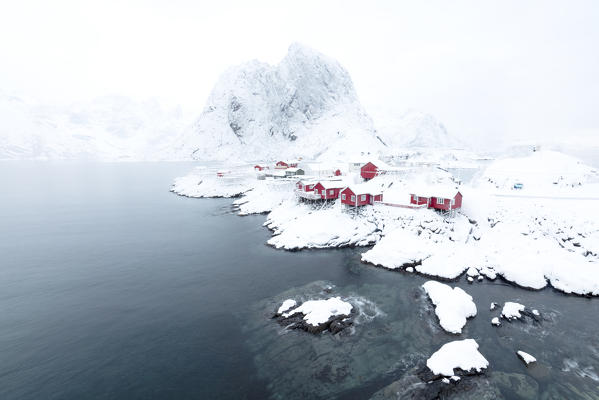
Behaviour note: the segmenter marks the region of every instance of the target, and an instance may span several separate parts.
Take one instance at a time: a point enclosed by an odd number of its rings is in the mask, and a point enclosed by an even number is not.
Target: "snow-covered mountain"
[[[336,61],[316,51],[298,44],[292,44],[283,60],[275,66],[257,61],[253,61],[229,69],[219,78],[195,127],[196,132],[194,158],[199,159],[272,159],[282,157],[298,157],[317,158],[325,156],[336,157],[372,152],[377,153],[386,147],[377,137],[372,121],[359,102],[353,83],[347,71]]]
[[[403,112],[391,109],[376,109],[372,114],[376,125],[377,133],[381,138],[390,148],[407,147],[432,148],[463,148],[464,144],[457,138],[449,133],[443,124],[433,116],[429,114],[414,110],[410,110]]]
[[[126,97],[116,96],[109,96],[98,98],[90,102],[72,104],[68,106],[42,105],[28,99],[0,93],[0,159],[85,159],[108,160],[149,160],[190,159],[189,150],[182,146],[185,126],[190,124],[180,108],[166,109],[155,100],[143,101],[136,101]]]

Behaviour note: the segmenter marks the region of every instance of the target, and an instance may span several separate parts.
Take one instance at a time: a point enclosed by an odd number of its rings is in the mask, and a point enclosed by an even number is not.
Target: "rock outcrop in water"
[[[353,325],[352,317],[355,316],[355,309],[350,303],[343,301],[338,297],[334,297],[324,300],[309,300],[298,306],[295,300],[289,299],[284,301],[273,317],[283,326],[289,329],[300,329],[315,334],[329,331],[334,335]]]

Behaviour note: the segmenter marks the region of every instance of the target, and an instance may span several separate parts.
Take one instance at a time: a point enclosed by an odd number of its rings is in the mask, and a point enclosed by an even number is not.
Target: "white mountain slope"
[[[414,110],[409,110],[405,112],[400,112],[393,109],[377,109],[372,112],[378,134],[385,143],[391,148],[405,147],[434,148],[463,148],[465,144],[448,132],[444,125],[433,116],[429,114]]]
[[[376,136],[372,121],[361,106],[349,74],[338,62],[300,44],[292,44],[285,58],[276,66],[254,61],[227,70],[217,82],[195,127],[197,134],[193,156],[197,159],[228,159],[233,156],[242,159],[268,159],[297,157],[316,158],[345,156],[379,152],[386,147]]]
[[[190,159],[189,150],[182,147],[184,128],[190,119],[185,117],[179,108],[166,109],[154,100],[139,102],[126,97],[116,96],[101,97],[90,102],[73,104],[67,107],[41,105],[31,100],[0,93],[0,159],[85,159],[108,160],[151,160]]]

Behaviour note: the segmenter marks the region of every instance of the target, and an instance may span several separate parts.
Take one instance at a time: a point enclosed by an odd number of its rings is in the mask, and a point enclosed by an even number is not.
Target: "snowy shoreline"
[[[512,285],[531,290],[540,290],[549,286],[562,293],[588,297],[599,296],[599,222],[587,217],[593,213],[595,204],[587,199],[583,202],[543,199],[524,199],[517,197],[495,197],[486,187],[485,179],[494,182],[499,178],[491,177],[488,169],[479,185],[461,186],[467,202],[460,213],[450,219],[431,210],[391,207],[380,204],[351,209],[337,201],[309,204],[298,201],[294,194],[296,178],[286,179],[258,180],[250,165],[234,167],[219,179],[214,168],[198,167],[186,176],[175,180],[171,192],[188,197],[212,197],[233,198],[232,205],[239,215],[263,214],[267,217],[263,224],[273,235],[266,241],[270,247],[292,251],[348,247],[352,248],[365,247],[360,261],[381,268],[419,274],[428,278],[449,282],[460,280],[466,274],[469,282],[499,279]],[[372,179],[383,187],[393,187],[395,193],[407,193],[411,182],[389,176]],[[599,183],[584,186],[586,193],[599,190]],[[447,179],[443,172],[438,172],[435,179]]]

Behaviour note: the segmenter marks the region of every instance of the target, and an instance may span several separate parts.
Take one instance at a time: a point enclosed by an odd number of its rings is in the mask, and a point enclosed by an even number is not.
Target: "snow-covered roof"
[[[297,182],[301,183],[303,186],[310,185],[314,185],[318,183],[320,181],[309,178],[310,179],[302,179]]]
[[[348,185],[346,181],[341,179],[336,179],[338,180],[323,180],[319,181],[321,184],[325,189],[334,188],[344,188]]]
[[[371,183],[373,182],[366,182],[368,183],[355,184],[351,184],[347,186],[354,194],[381,194],[382,192],[380,185],[376,184]]]
[[[418,186],[410,190],[410,194],[416,195],[422,197],[426,197],[430,198],[433,197],[437,197],[447,199],[452,199],[459,192],[459,188],[443,184],[436,185]]]
[[[296,172],[300,170],[304,171],[302,170],[304,169],[298,168],[287,168],[286,171],[289,172]]]

